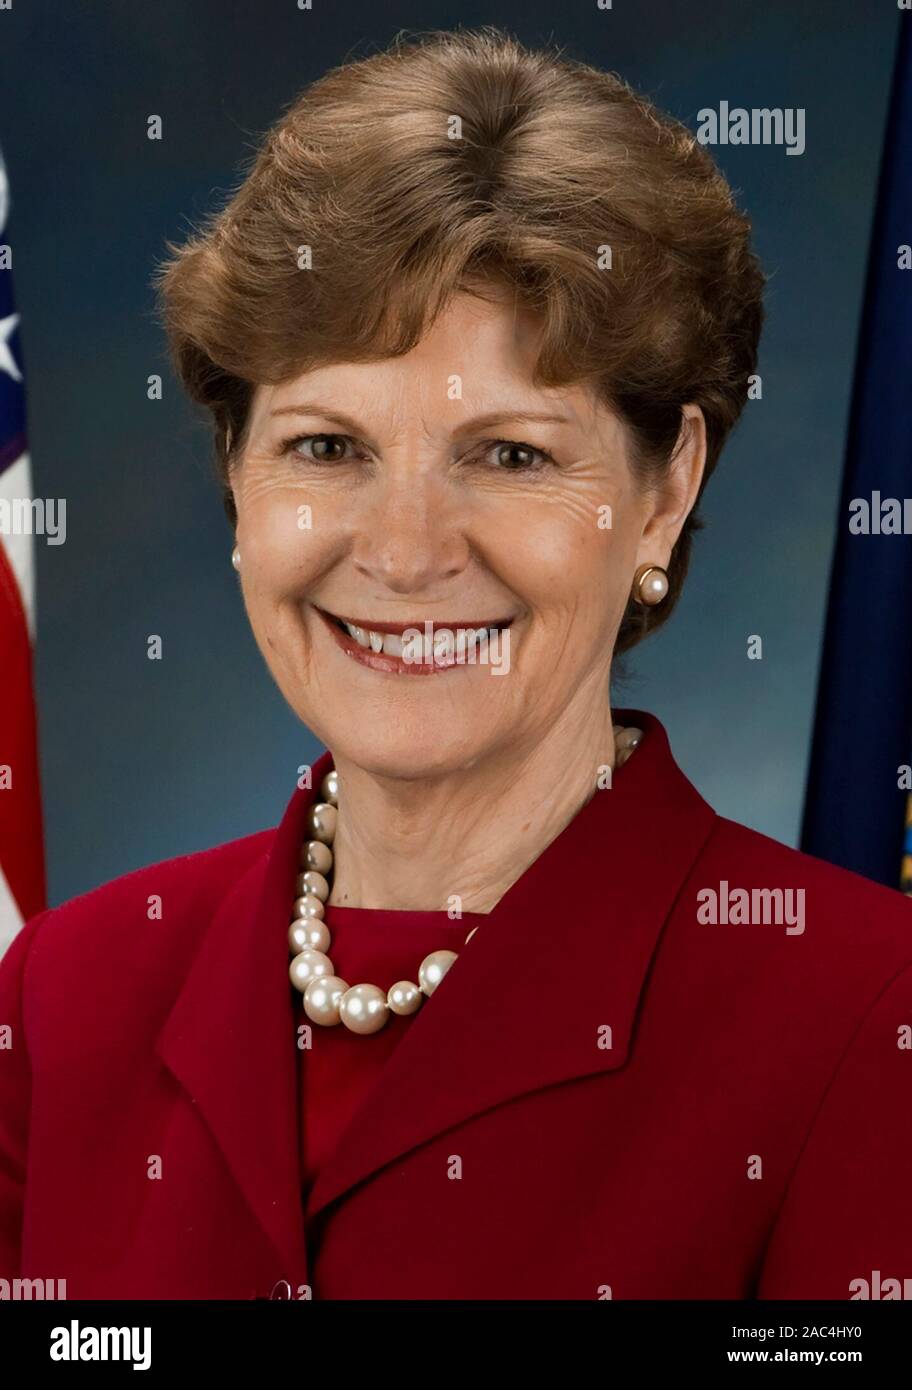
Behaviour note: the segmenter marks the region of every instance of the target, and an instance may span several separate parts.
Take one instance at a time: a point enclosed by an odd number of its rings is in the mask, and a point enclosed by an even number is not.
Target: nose
[[[444,483],[438,479],[420,475],[388,479],[361,514],[352,553],[355,567],[363,576],[397,594],[425,593],[429,597],[446,582],[459,575],[469,562],[471,551],[465,531],[465,518]]]

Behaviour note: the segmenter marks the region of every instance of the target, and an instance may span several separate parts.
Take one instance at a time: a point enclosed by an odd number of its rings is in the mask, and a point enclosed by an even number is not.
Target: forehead
[[[251,425],[254,431],[274,415],[301,402],[331,402],[347,413],[372,418],[412,416],[431,419],[456,418],[487,411],[541,411],[551,405],[581,419],[592,416],[596,403],[588,388],[579,385],[555,388],[536,385],[533,376],[542,334],[541,319],[506,293],[490,299],[463,292],[454,295],[419,342],[405,355],[355,362],[336,361],[319,365],[279,384],[258,387],[253,398]]]

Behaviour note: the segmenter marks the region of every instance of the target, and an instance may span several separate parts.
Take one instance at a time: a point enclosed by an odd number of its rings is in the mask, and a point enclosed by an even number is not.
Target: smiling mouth
[[[426,620],[407,622],[380,622],[336,615],[314,605],[315,609],[342,650],[356,661],[378,671],[394,674],[428,675],[465,666],[482,665],[489,644],[501,643],[514,619],[454,623]]]

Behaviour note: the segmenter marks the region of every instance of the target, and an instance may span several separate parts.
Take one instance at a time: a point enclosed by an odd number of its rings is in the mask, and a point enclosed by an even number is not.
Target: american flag
[[[24,394],[18,328],[12,290],[12,251],[8,239],[9,187],[5,167],[0,153],[0,955],[25,921],[45,906],[45,879],[32,666],[34,631],[34,572],[31,528],[15,524],[17,515],[21,518],[23,501],[31,496],[30,464],[26,447]]]

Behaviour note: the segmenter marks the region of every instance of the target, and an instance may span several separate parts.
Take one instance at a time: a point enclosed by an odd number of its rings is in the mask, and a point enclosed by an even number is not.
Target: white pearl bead
[[[323,918],[325,911],[323,901],[319,898],[306,892],[294,900],[293,913],[297,919],[312,918]]]
[[[457,958],[457,953],[449,950],[439,950],[429,954],[422,962],[419,971],[419,981],[421,990],[426,996],[430,996],[438,986]]]
[[[669,586],[666,574],[660,568],[653,568],[643,575],[639,585],[639,593],[642,602],[648,605],[655,605],[662,601],[667,594]]]
[[[615,743],[618,750],[628,750],[632,751],[641,741],[643,737],[643,731],[633,726],[628,726],[621,731],[615,738]]]
[[[290,964],[289,975],[293,986],[303,993],[307,986],[313,979],[334,974],[334,967],[328,956],[321,952],[310,949],[306,949],[293,958]]]
[[[334,975],[315,978],[309,983],[304,991],[303,1005],[306,1015],[314,1022],[324,1026],[334,1026],[341,1022],[339,1007],[343,996],[349,989],[347,982]]]
[[[387,993],[387,1000],[388,1006],[392,1012],[399,1016],[409,1016],[415,1013],[423,1001],[423,996],[418,986],[414,983],[403,979],[394,984]]]
[[[308,871],[299,876],[299,885],[303,890],[305,895],[313,895],[325,903],[329,895],[329,883],[323,875],[315,871]]]
[[[305,870],[317,871],[325,876],[330,872],[333,864],[333,855],[329,846],[318,840],[308,840],[304,845],[301,856],[301,864]]]
[[[312,838],[322,842],[328,845],[332,844],[335,833],[338,813],[336,807],[329,803],[317,803],[309,810],[308,821]]]
[[[311,807],[307,817],[311,837],[301,848],[301,863],[306,870],[298,875],[294,917],[288,928],[289,948],[295,953],[288,970],[292,984],[302,993],[304,1013],[314,1022],[327,1027],[342,1024],[354,1034],[371,1035],[383,1029],[392,1014],[405,1017],[415,1013],[438,986],[458,957],[456,951],[440,950],[428,954],[419,966],[419,984],[406,980],[397,981],[386,993],[377,986],[366,982],[352,987],[334,973],[333,964],[327,953],[331,943],[330,930],[322,919],[330,891],[328,878],[333,866],[332,844],[336,829],[339,786],[338,775],[333,768],[324,778],[320,790],[325,799]],[[615,725],[617,762],[625,761],[642,736],[641,730],[624,730]],[[468,932],[467,944],[478,927]]]
[[[343,1023],[349,1030],[357,1034],[366,1035],[376,1033],[386,1025],[389,1015],[385,993],[375,985],[365,983],[354,986],[345,992],[340,1003],[340,1016]]]
[[[308,950],[312,950],[324,953],[328,952],[331,941],[330,933],[324,922],[316,917],[299,918],[289,926],[288,939],[290,949],[297,954]]]

